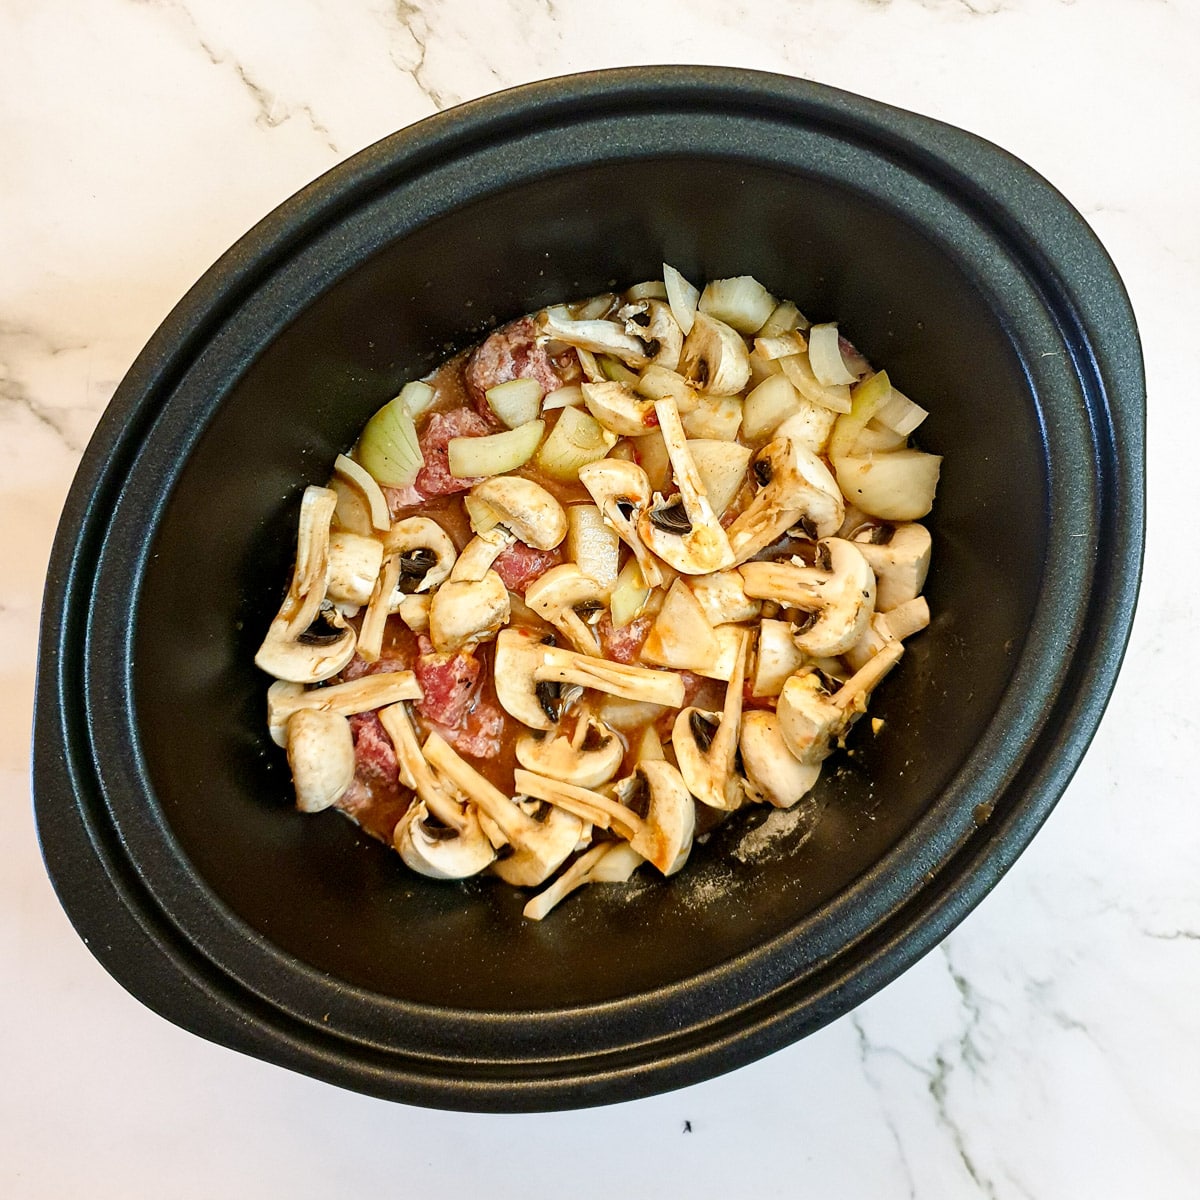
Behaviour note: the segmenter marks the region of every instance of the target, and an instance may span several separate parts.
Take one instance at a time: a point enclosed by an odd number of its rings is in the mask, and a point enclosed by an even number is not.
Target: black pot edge
[[[756,1059],[818,1028],[858,1004],[938,943],[998,881],[1049,813],[1077,766],[1107,703],[1131,628],[1144,534],[1144,380],[1133,312],[1113,265],[1082,218],[1046,181],[1010,154],[964,131],[845,93],[789,78],[728,69],[669,67],[598,72],[547,81],[482,99],[392,135],[326,174],[275,210],[222,257],[177,305],[133,365],[85,454],[55,539],[43,611],[34,740],[35,805],[44,859],[60,900],[90,950],[119,982],[156,1012],[206,1038],[370,1094],[438,1107],[486,1111],[533,1111],[608,1103],[684,1086]],[[600,84],[616,102],[684,101],[704,90],[711,105],[713,89],[744,105],[750,90],[767,102],[789,101],[847,132],[909,145],[915,131],[926,141],[922,164],[966,194],[1017,244],[1031,244],[1026,257],[1033,271],[1075,298],[1074,323],[1063,335],[1103,394],[1094,398],[1109,418],[1103,508],[1108,562],[1122,566],[1091,598],[1093,653],[1083,658],[1036,756],[1044,765],[1021,784],[1028,794],[1005,824],[988,830],[986,860],[970,842],[942,873],[941,895],[931,910],[929,891],[888,925],[852,981],[831,983],[805,1016],[784,1010],[760,1015],[756,1023],[737,1013],[698,1045],[674,1048],[651,1065],[567,1064],[556,1078],[445,1083],[384,1057],[368,1063],[359,1045],[351,1062],[315,1030],[279,1027],[277,1012],[245,993],[232,994],[190,950],[168,955],[156,939],[170,924],[144,907],[133,877],[96,841],[75,804],[75,787],[84,782],[68,777],[57,716],[58,695],[69,695],[70,600],[73,570],[88,560],[90,496],[101,480],[119,473],[136,436],[135,412],[147,421],[144,397],[166,387],[222,318],[218,315],[256,282],[287,249],[319,228],[334,193],[352,205],[384,179],[396,138],[416,143],[416,154],[486,136],[496,123],[511,121],[514,100],[567,110]],[[71,879],[54,872],[55,862],[71,869]]]

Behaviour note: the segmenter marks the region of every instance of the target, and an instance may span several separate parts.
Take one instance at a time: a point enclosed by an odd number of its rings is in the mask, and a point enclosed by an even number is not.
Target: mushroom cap
[[[744,561],[773,542],[791,527],[801,525],[814,537],[827,537],[839,531],[845,515],[844,499],[836,480],[822,461],[796,438],[777,437],[760,449],[751,462],[748,476],[758,484],[758,490],[751,502],[729,527],[728,535],[738,561]]]
[[[515,750],[518,762],[527,770],[563,782],[587,788],[596,788],[612,779],[620,768],[624,755],[624,748],[619,738],[604,723],[589,715],[586,719],[587,733],[577,747],[569,737],[562,734],[541,736],[531,733],[522,734],[516,741]]]
[[[444,653],[455,651],[467,645],[486,640],[504,626],[510,616],[510,600],[508,591],[498,573],[489,569],[480,580],[448,580],[433,594],[429,614],[429,637],[438,651]]]
[[[506,712],[532,729],[551,730],[556,722],[548,713],[539,699],[535,673],[543,661],[545,645],[537,633],[523,627],[511,626],[500,631],[496,642],[493,675],[497,699]]]
[[[429,878],[448,880],[467,878],[485,870],[495,860],[495,850],[480,826],[479,818],[471,808],[467,810],[465,827],[461,832],[445,825],[429,823],[425,802],[415,798],[395,828],[392,842],[405,863],[414,871]]]
[[[830,738],[841,731],[844,714],[825,689],[818,674],[808,671],[795,674],[786,681],[780,694],[777,707],[778,727],[786,747],[801,764],[814,765],[823,761],[832,750]]]
[[[491,867],[494,873],[512,886],[535,886],[545,881],[577,848],[585,832],[585,822],[564,809],[545,803],[541,810],[545,819],[539,819],[537,830],[526,837],[523,845],[516,847],[512,854],[497,859]]]
[[[562,506],[550,492],[539,484],[522,476],[500,475],[483,480],[471,489],[471,494],[486,503],[498,515],[500,523],[526,544],[539,550],[548,550],[557,546],[566,535],[568,526],[566,515]]]
[[[590,605],[597,609],[604,607],[607,601],[605,588],[574,563],[563,563],[548,570],[527,586],[524,601],[538,615],[564,632],[582,653],[598,654],[600,647],[596,634],[577,611],[581,606]]]
[[[721,396],[738,395],[750,380],[749,352],[740,334],[730,326],[697,310],[691,331],[685,337],[679,362],[680,373],[691,383],[709,394]]]
[[[638,464],[624,459],[605,458],[582,466],[579,471],[579,479],[607,518],[611,506],[623,501],[636,508],[643,508],[651,502],[652,491],[647,474]]]
[[[767,710],[752,710],[744,715],[739,740],[742,760],[751,793],[775,807],[788,808],[795,804],[815,785],[821,770],[821,762],[803,763],[791,753],[783,736],[778,715]]]
[[[890,527],[890,538],[878,543],[855,532],[850,539],[872,568],[877,578],[876,610],[883,612],[890,611],[918,596],[923,588],[930,564],[932,543],[927,527],[915,522],[906,522],[890,526],[871,525],[872,530]]]
[[[667,302],[656,298],[647,298],[626,305],[617,313],[625,322],[625,333],[639,338],[646,343],[647,354],[652,352],[651,364],[671,370],[678,368],[684,340],[684,335]]]
[[[654,400],[639,396],[626,384],[616,381],[585,382],[581,386],[586,406],[591,414],[602,427],[619,436],[637,437],[647,434],[657,427],[658,422],[654,409]]]
[[[332,601],[361,607],[369,601],[382,565],[384,549],[383,543],[377,538],[342,530],[336,530],[329,534],[327,596]]]
[[[852,543],[840,538],[825,538],[820,544],[828,550],[830,567],[828,580],[820,585],[821,604],[816,620],[807,628],[795,635],[794,640],[800,650],[813,657],[832,657],[845,653],[863,636],[874,610],[876,587],[874,572],[858,548]]]
[[[633,774],[624,781],[626,794],[632,794],[640,778],[649,791],[649,802],[641,828],[631,841],[631,847],[668,877],[682,868],[690,853],[695,827],[695,803],[679,770],[665,760],[646,759],[638,763]],[[623,803],[628,803],[618,783],[617,794]]]
[[[293,636],[289,632],[287,621],[276,616],[255,656],[256,665],[277,679],[300,684],[318,683],[332,677],[342,670],[354,655],[357,643],[355,631],[335,608],[328,607],[321,610],[316,621],[306,629]]]
[[[456,562],[457,554],[454,543],[439,523],[429,517],[407,517],[393,525],[385,540],[388,553],[399,553],[401,557],[401,572],[400,581],[393,596],[390,611],[396,612],[407,595],[427,593],[448,578]]]
[[[673,726],[671,740],[680,773],[689,791],[695,798],[710,807],[731,812],[741,806],[743,795],[741,783],[733,770],[719,779],[705,748],[697,741],[696,726],[719,726],[723,717],[723,713],[692,707],[680,709]]]
[[[291,716],[287,728],[287,754],[294,781],[297,808],[305,812],[319,812],[336,803],[346,791],[353,779],[355,771],[355,754],[353,738],[348,719],[340,714],[304,708]]]

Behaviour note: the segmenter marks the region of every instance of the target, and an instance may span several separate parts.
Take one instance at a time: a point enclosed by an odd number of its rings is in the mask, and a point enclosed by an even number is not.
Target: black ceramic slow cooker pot
[[[263,220],[202,278],[159,329],[121,385],[86,452],[57,533],[46,593],[35,726],[35,806],[47,866],[69,916],[103,966],[152,1009],[206,1038],[349,1088],[416,1103],[466,1109],[524,1110],[606,1103],[697,1081],[771,1052],[846,1012],[929,950],[986,894],[1032,837],[1073,774],[1109,697],[1132,620],[1142,547],[1144,383],[1134,317],[1115,269],[1082,219],[1039,175],[1000,149],[947,125],[806,82],[750,72],[676,67],[624,70],[554,79],[471,103],[393,135],[329,172]],[[931,411],[920,444],[944,456],[928,596],[934,617],[872,705],[886,723],[820,784],[818,818],[755,862],[730,852],[762,813],[740,817],[697,850],[687,872],[660,884],[586,890],[540,925],[521,920],[522,895],[488,881],[449,886],[420,878],[338,816],[294,813],[286,763],[264,728],[265,678],[251,663],[290,567],[298,500],[384,399],[490,326],[548,303],[659,276],[664,258],[696,280],[749,272],[816,319],[837,319],[867,356]]]

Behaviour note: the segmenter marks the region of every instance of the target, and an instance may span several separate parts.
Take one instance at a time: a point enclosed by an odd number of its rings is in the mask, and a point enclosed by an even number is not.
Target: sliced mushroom
[[[391,529],[386,539],[386,551],[399,555],[400,569],[399,582],[392,597],[390,612],[399,612],[406,596],[429,593],[449,577],[458,556],[453,542],[443,528],[434,520],[424,517],[410,517],[396,523]]]
[[[494,678],[498,700],[505,711],[531,728],[551,730],[561,716],[563,685],[595,689],[610,695],[678,708],[684,699],[684,684],[680,677],[672,672],[617,663],[548,645],[534,632],[526,628],[510,627],[501,631],[497,639],[494,664]]]
[[[733,565],[734,556],[726,533],[713,511],[704,486],[688,448],[685,434],[674,401],[669,398],[654,402],[679,494],[666,501],[660,497],[638,517],[638,532],[644,544],[655,554],[675,570],[688,575],[706,574]]]
[[[618,459],[607,458],[581,467],[578,480],[587,488],[604,519],[631,549],[641,570],[644,583],[651,588],[660,586],[663,581],[661,569],[642,541],[638,532],[637,519],[651,505],[652,493],[646,472],[636,464]]]
[[[805,565],[799,558],[786,562],[748,562],[739,567],[744,579],[747,595],[774,600],[786,607],[793,607],[815,614],[815,620],[795,633],[795,643],[800,650],[816,658],[843,654],[860,639],[866,629],[875,606],[875,577],[865,559],[853,543],[837,538],[826,538],[818,544],[828,556],[828,567]]]
[[[830,536],[838,531],[844,517],[844,502],[836,480],[818,457],[792,438],[777,438],[761,449],[752,459],[749,475],[759,488],[750,504],[729,526],[728,535],[737,562],[743,562],[764,549],[794,526],[799,525],[813,538]]]
[[[526,587],[525,603],[562,633],[578,651],[585,654],[600,655],[600,640],[586,618],[600,612],[606,605],[605,589],[574,563],[565,563],[549,569]]]
[[[559,545],[567,534],[568,524],[566,514],[562,506],[548,490],[532,480],[520,476],[502,475],[483,480],[471,489],[471,496],[487,505],[502,526],[527,545],[540,550],[549,550]]]
[[[803,763],[792,754],[783,737],[778,714],[763,710],[754,710],[744,714],[739,743],[748,792],[756,799],[778,808],[790,808],[812,789],[820,775],[821,762]]]
[[[310,486],[306,488],[301,502],[296,563],[286,597],[255,657],[256,666],[279,679],[302,684],[319,682],[339,672],[355,653],[356,633],[326,599],[329,562],[330,523],[338,500],[334,490]]]
[[[424,742],[425,759],[473,802],[491,825],[513,849],[513,854],[497,859],[492,868],[496,874],[514,886],[534,886],[544,881],[578,847],[586,823],[562,808],[547,805],[543,821],[530,815],[476,771],[434,732]]]
[[[742,630],[740,652],[728,685],[722,713],[710,712],[694,707],[682,708],[673,724],[672,741],[680,772],[689,790],[696,799],[710,807],[728,811],[739,808],[743,797],[742,783],[735,768],[742,712],[746,652],[750,633]]]
[[[555,341],[594,353],[613,355],[631,367],[639,368],[648,364],[653,356],[649,352],[646,342],[639,336],[629,334],[618,324],[605,320],[573,320],[565,306],[552,306],[538,314],[535,320],[537,335],[540,342]]]
[[[327,596],[333,602],[358,607],[368,602],[381,568],[384,551],[383,543],[376,537],[362,535],[343,530],[332,531],[329,538]]]
[[[281,681],[272,684],[267,693],[268,723],[273,738],[279,744],[285,744],[287,725],[294,713],[307,709],[349,716],[373,710],[399,701],[422,699],[421,689],[412,671],[391,671],[367,675],[351,681],[312,689]]]
[[[463,879],[478,874],[492,864],[497,853],[482,829],[478,816],[469,809],[462,830],[442,823],[430,814],[424,801],[416,798],[396,825],[392,843],[408,867],[423,876],[443,880]]]
[[[600,425],[619,436],[630,437],[641,437],[657,427],[658,419],[654,409],[655,400],[637,395],[627,384],[613,381],[583,383],[581,387],[588,410]]]
[[[691,329],[684,341],[679,363],[680,373],[692,384],[711,395],[730,396],[740,394],[750,380],[749,352],[741,335],[728,325],[702,312],[697,312]]]
[[[557,730],[554,734],[526,733],[518,737],[515,746],[516,757],[521,766],[532,772],[567,783],[587,788],[595,788],[611,780],[617,773],[625,756],[622,742],[608,726],[591,714],[581,714],[570,737]]]
[[[678,367],[684,342],[684,334],[673,315],[669,304],[658,298],[646,298],[626,305],[619,310],[618,315],[624,320],[626,333],[645,342],[652,364],[673,371]]]
[[[777,709],[780,731],[789,751],[803,764],[819,763],[832,751],[832,739],[840,737],[858,715],[865,711],[870,693],[903,655],[903,643],[894,640],[875,655],[834,693],[828,693],[820,675],[815,672],[797,673],[786,682],[780,695]]]
[[[930,564],[931,552],[931,537],[927,528],[919,523],[911,522],[895,524],[872,522],[855,531],[850,538],[876,573],[877,585],[876,608],[882,612],[887,612],[917,597],[923,588]]]
[[[872,657],[881,651],[886,645],[895,640],[901,641],[928,626],[930,618],[928,604],[923,597],[916,597],[886,613],[878,612],[874,613],[863,636],[843,656],[852,671],[860,669]]]
[[[475,536],[455,562],[449,577],[432,596],[429,614],[429,636],[436,650],[446,653],[490,638],[508,621],[511,609],[508,591],[500,576],[490,567],[500,553],[515,541],[513,535],[498,527]]]
[[[396,754],[401,782],[413,790],[428,812],[440,825],[465,833],[469,826],[468,816],[452,783],[436,775],[425,760],[409,711],[404,703],[398,702],[382,708],[379,712],[379,720],[391,740]]]
[[[632,840],[641,829],[642,821],[639,815],[619,802],[596,790],[550,778],[519,767],[514,773],[514,785],[519,795],[543,801],[572,813],[589,824],[605,830],[611,829],[627,840]]]
[[[625,841],[611,841],[595,845],[576,860],[555,880],[526,904],[522,914],[529,920],[541,920],[571,892],[589,883],[612,882],[626,882],[644,860]]]
[[[668,877],[682,868],[691,850],[695,825],[695,804],[679,770],[665,760],[648,758],[639,761],[632,774],[617,784],[615,790],[618,801],[642,817],[641,827],[631,841],[632,848]]]
[[[330,807],[344,794],[353,779],[355,771],[355,753],[352,733],[346,717],[330,712],[307,709],[295,713],[287,723],[287,754],[295,785],[296,807],[305,812],[318,812]]]

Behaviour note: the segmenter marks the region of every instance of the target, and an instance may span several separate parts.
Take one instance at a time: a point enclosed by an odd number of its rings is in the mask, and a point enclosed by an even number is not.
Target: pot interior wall
[[[799,926],[828,898],[855,886],[905,830],[933,804],[979,740],[1020,652],[1041,577],[1046,481],[1037,410],[1021,364],[985,294],[959,269],[949,248],[929,240],[892,213],[815,178],[754,165],[680,160],[600,166],[542,177],[451,213],[398,240],[335,283],[249,365],[230,372],[230,390],[163,507],[137,606],[135,700],[148,770],[165,819],[199,876],[241,919],[287,953],[342,979],[406,1000],[515,1011],[598,1002],[680,981]],[[695,280],[750,272],[815,319],[833,319],[898,386],[932,411],[918,442],[947,456],[934,518],[933,627],[917,639],[872,708],[886,723],[877,737],[864,721],[803,811],[748,839],[767,814],[739,814],[674,881],[589,889],[540,925],[520,920],[521,896],[490,880],[452,886],[423,880],[335,813],[301,817],[292,810],[287,763],[264,730],[266,680],[250,661],[287,581],[300,490],[327,478],[331,464],[375,407],[480,330],[546,303],[657,276],[664,256]]]

